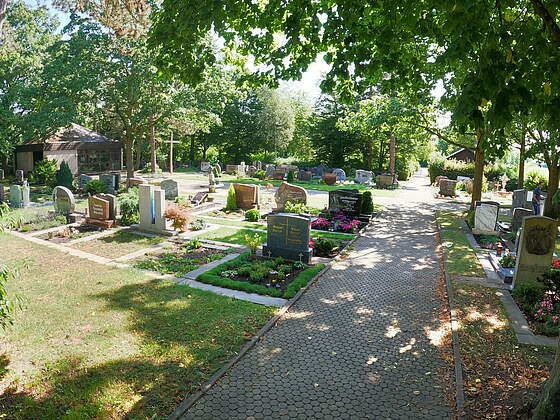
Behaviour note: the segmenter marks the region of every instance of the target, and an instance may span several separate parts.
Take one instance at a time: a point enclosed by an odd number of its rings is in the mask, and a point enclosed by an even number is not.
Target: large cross
[[[173,154],[174,144],[178,144],[181,142],[179,141],[174,141],[174,134],[172,129],[171,134],[171,138],[168,142],[164,142],[170,145],[169,154],[169,171],[172,175],[173,173],[173,167],[174,169],[173,160]]]

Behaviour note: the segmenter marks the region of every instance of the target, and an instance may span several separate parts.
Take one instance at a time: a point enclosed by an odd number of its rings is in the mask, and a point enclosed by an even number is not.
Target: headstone
[[[287,258],[287,259],[309,263],[311,258],[312,250],[309,246],[311,224],[310,217],[303,215],[299,215],[282,213],[268,215],[267,220],[268,225],[267,242],[263,247],[263,256],[272,258],[279,257]]]
[[[10,188],[10,203],[11,207],[16,208],[22,208],[23,206],[22,186],[18,185],[11,185]]]
[[[514,288],[525,281],[536,280],[550,268],[552,261],[555,248],[556,238],[558,233],[557,222],[553,219],[541,216],[531,216],[523,218],[522,228],[516,260],[516,267],[513,285]]]
[[[277,179],[284,179],[287,173],[287,170],[283,168],[277,168],[276,170],[275,168],[272,174],[272,178]]]
[[[246,162],[241,162],[239,166],[238,164],[238,172],[243,175],[245,175],[247,171],[247,167],[245,163]]]
[[[333,213],[338,212],[342,212],[349,218],[359,217],[361,212],[362,198],[362,194],[355,190],[345,189],[337,189],[339,190],[329,191],[329,212]]]
[[[208,171],[210,167],[210,162],[206,161],[201,161],[200,167],[200,171],[204,172],[208,172]]]
[[[332,173],[324,173],[322,176],[322,178],[325,184],[328,185],[335,185],[337,181],[337,178],[336,174]]]
[[[257,185],[247,184],[242,184],[234,183],[233,186],[235,190],[236,194],[236,199],[237,207],[241,209],[246,210],[258,208],[259,204],[259,188]]]
[[[496,224],[498,220],[499,210],[499,203],[490,201],[476,201],[475,214],[473,233],[478,234],[487,234],[491,235],[496,233]]]
[[[120,188],[121,178],[121,174],[119,173],[113,173],[114,177],[114,188],[116,192],[118,192]]]
[[[229,174],[234,174],[232,173],[238,172],[238,165],[226,165],[225,172]]]
[[[513,210],[513,213],[511,225],[511,230],[514,234],[515,233],[521,228],[523,220],[525,217],[533,215],[533,211],[528,209],[522,208],[517,208]]]
[[[508,178],[507,174],[503,174],[500,178],[502,190],[505,190],[506,185],[509,180],[509,176]]]
[[[395,175],[391,174],[381,174],[376,176],[376,186],[379,188],[385,188],[393,186],[396,182],[396,178]]]
[[[462,176],[457,176],[457,181],[465,183],[466,181],[470,181],[471,179],[470,177]]]
[[[142,184],[147,184],[148,182],[145,178],[141,177],[136,177],[132,178],[129,178],[128,181],[130,187],[138,186]]]
[[[16,184],[21,185],[23,185],[24,179],[24,172],[25,171],[17,169],[15,173],[16,179]]]
[[[165,197],[165,191],[160,189],[156,190],[154,186],[149,184],[141,184],[139,187],[139,224],[134,226],[136,228],[143,231],[162,234],[168,234],[169,232],[166,228],[166,221],[164,216],[166,204]]]
[[[467,193],[472,195],[473,191],[473,188],[474,184],[473,180],[466,180],[468,181],[464,181],[466,187]]]
[[[106,193],[111,194],[115,194],[115,175],[113,174],[100,174],[99,176],[99,180],[103,182],[106,186]]]
[[[314,176],[323,177],[323,176],[325,173],[329,173],[331,172],[327,166],[323,164],[319,164],[321,165],[311,168],[311,172],[312,172]]]
[[[262,161],[256,161],[255,163],[254,161],[254,166],[255,166],[257,170],[262,170],[263,164],[262,166]]]
[[[268,164],[266,167],[266,171],[265,175],[267,178],[271,178],[273,177],[274,169],[275,171],[275,166],[271,164]]]
[[[5,202],[6,201],[5,198],[4,184],[0,183],[0,204]]]
[[[61,214],[68,215],[74,212],[75,208],[75,199],[73,193],[67,188],[63,186],[57,186],[53,189],[52,198],[55,212]]]
[[[109,202],[109,219],[112,220],[116,220],[117,214],[118,214],[117,201],[118,203],[117,198],[115,195],[109,194],[97,194],[97,198],[98,197]]]
[[[283,210],[286,202],[289,201],[293,203],[297,202],[300,203],[307,204],[308,197],[307,192],[304,188],[290,184],[286,182],[283,182],[276,191],[275,196],[275,201],[278,209]]]
[[[191,199],[191,203],[196,206],[197,206],[205,202],[208,198],[208,193],[204,192],[199,192],[195,194],[195,196]]]
[[[30,206],[30,188],[26,180],[24,180],[24,184],[21,188],[22,196],[22,202],[23,208],[26,208]]]
[[[166,179],[161,182],[160,187],[161,185],[161,189],[165,191],[165,198],[168,200],[175,200],[178,196],[179,195],[178,190],[178,184],[175,180],[171,179]]]
[[[110,216],[110,211],[109,207],[110,207],[109,201],[102,198],[96,195],[97,196],[89,196],[88,201],[89,217],[87,220],[93,219],[98,220],[109,220]]]
[[[341,181],[345,181],[346,179],[346,174],[344,170],[340,168],[336,168],[331,172],[334,173],[336,175],[338,180]]]
[[[373,172],[364,170],[356,170],[356,176],[355,178],[357,183],[361,184],[370,183],[373,181]]]
[[[251,165],[247,167],[247,174],[251,177],[253,177],[257,170],[256,166],[252,165]]]
[[[93,177],[90,176],[85,174],[82,174],[78,176],[78,188],[81,190],[85,190],[86,187],[89,182],[93,180]]]
[[[301,170],[298,173],[298,180],[301,181],[309,181],[312,179],[313,175],[311,171]]]
[[[518,208],[523,208],[527,209],[532,210],[533,208],[529,193],[533,193],[531,191],[524,189],[518,189],[513,191],[512,202],[512,210]]]
[[[0,169],[0,180],[4,180],[5,176],[4,171],[3,169]]]
[[[438,176],[436,176],[434,184],[439,188],[440,186],[440,182],[443,180],[447,180],[448,178],[448,177],[440,175]]]
[[[448,197],[452,197],[456,195],[456,191],[455,191],[458,181],[454,180],[446,179],[442,179],[439,183],[439,193],[444,196]]]

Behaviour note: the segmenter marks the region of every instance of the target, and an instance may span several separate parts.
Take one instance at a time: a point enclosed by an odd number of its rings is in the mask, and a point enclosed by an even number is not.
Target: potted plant
[[[499,260],[500,272],[501,277],[504,278],[504,282],[509,284],[512,280],[515,273],[516,257],[512,255],[506,255]]]

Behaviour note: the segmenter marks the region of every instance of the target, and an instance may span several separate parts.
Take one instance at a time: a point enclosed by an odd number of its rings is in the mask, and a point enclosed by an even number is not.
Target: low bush
[[[258,170],[254,173],[254,177],[260,180],[264,180],[266,177],[266,171],[264,170]]]
[[[504,268],[514,268],[516,264],[516,257],[511,255],[506,255],[499,260],[500,265]]]
[[[182,232],[186,232],[190,223],[192,219],[192,215],[189,211],[174,204],[167,207],[164,213],[164,218],[171,220],[171,224],[174,230],[178,230]]]
[[[294,171],[292,171],[290,170],[287,175],[287,182],[289,183],[293,183],[295,179]]]
[[[56,186],[63,186],[71,190],[73,189],[73,182],[74,180],[73,175],[68,165],[65,161],[62,161],[58,170],[55,176],[55,182]]]
[[[47,157],[38,162],[34,166],[34,172],[37,182],[41,184],[52,185],[56,177],[56,174],[58,169],[56,160],[49,160]]]
[[[445,176],[450,179],[457,179],[457,176],[467,176],[474,179],[474,163],[468,163],[451,159],[449,160],[439,154],[438,156],[432,156],[428,164],[428,170],[430,178],[430,182],[433,184],[437,176]]]
[[[127,225],[137,223],[139,218],[139,205],[138,188],[129,188],[127,192],[119,195],[117,200],[119,205],[121,216],[120,223]]]
[[[545,191],[547,190],[548,182],[547,178],[538,172],[536,171],[532,171],[527,174],[527,175],[524,182],[524,188],[530,190],[535,189],[542,181],[545,185],[543,189]]]
[[[246,245],[249,247],[252,256],[256,255],[256,253],[258,246],[262,243],[262,239],[261,234],[260,236],[258,232],[255,232],[254,235],[249,234],[245,234],[244,237]]]
[[[300,202],[295,202],[287,201],[284,206],[284,212],[289,213],[303,213],[307,214],[316,215],[320,213],[321,211],[320,209],[306,206],[304,203]]]
[[[106,185],[103,181],[99,180],[90,180],[86,185],[85,190],[88,194],[93,195],[102,193],[106,193],[107,189]]]
[[[372,193],[369,191],[365,191],[362,195],[362,201],[361,208],[360,212],[363,214],[372,214],[373,212],[373,204]]]
[[[251,222],[257,222],[260,218],[260,214],[259,210],[255,209],[252,209],[245,212],[245,220]]]
[[[190,230],[195,231],[199,231],[205,229],[206,225],[206,224],[205,220],[201,218],[197,218],[197,219],[190,223]]]
[[[512,178],[507,181],[505,186],[505,190],[511,192],[518,188],[518,179],[516,178]]]
[[[525,280],[527,281],[518,282],[512,292],[513,295],[517,301],[527,313],[531,313],[535,305],[543,300],[546,290],[546,286],[538,281],[530,280]]]
[[[328,257],[334,252],[340,248],[340,243],[337,241],[324,238],[317,238],[316,240],[312,241],[310,245],[314,250],[314,254],[317,256]]]

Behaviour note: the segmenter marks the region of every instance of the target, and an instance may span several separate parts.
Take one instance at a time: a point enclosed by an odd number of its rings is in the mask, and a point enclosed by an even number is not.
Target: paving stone
[[[437,382],[437,375],[425,375],[449,367],[427,335],[426,331],[436,331],[441,327],[437,318],[440,309],[434,293],[440,265],[435,252],[435,227],[433,208],[427,205],[403,205],[391,207],[386,218],[379,220],[355,243],[351,257],[339,262],[308,290],[272,330],[249,351],[219,383],[213,387],[184,415],[183,419],[197,419],[270,418],[332,418],[359,419],[376,418],[407,419],[450,419],[455,416],[444,394],[454,385]],[[412,194],[421,202],[430,194],[429,189],[418,184]]]

